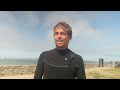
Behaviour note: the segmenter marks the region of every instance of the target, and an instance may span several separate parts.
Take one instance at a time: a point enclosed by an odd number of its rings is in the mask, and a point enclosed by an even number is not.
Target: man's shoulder
[[[82,56],[72,51],[71,50],[71,54],[75,57],[74,58],[78,59],[82,59]]]
[[[82,56],[70,50],[73,55],[77,57],[81,57]]]
[[[54,49],[50,49],[52,50],[47,50],[42,52],[41,54],[45,54],[50,53],[54,51]]]

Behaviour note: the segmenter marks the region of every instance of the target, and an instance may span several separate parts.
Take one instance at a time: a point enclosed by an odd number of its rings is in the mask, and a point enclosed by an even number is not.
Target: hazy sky
[[[52,29],[55,24],[59,21],[65,21],[71,25],[73,32],[73,39],[70,41],[69,48],[76,53],[82,56],[84,60],[94,60],[98,61],[99,58],[102,57],[107,61],[112,60],[120,60],[120,41],[119,43],[120,35],[120,11],[0,11],[0,57],[5,57],[26,58],[38,58],[41,53],[41,52],[49,50],[55,48],[55,46]]]

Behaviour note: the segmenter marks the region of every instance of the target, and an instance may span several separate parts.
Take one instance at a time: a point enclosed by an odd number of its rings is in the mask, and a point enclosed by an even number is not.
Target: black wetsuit
[[[55,48],[55,49],[48,51],[46,51],[42,53],[41,54],[39,58],[35,72],[34,79],[42,79],[42,75],[43,77],[43,79],[76,79],[74,78],[81,79],[86,79],[85,71],[84,67],[84,63],[82,58],[81,56],[76,54],[69,49],[68,48],[64,50],[59,50]]]

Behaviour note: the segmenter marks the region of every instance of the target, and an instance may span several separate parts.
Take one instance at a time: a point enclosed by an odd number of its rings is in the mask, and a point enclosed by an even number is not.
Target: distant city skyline
[[[120,41],[119,43],[120,35],[120,11],[0,11],[0,57],[15,58],[39,58],[41,52],[49,50],[55,48],[55,45],[53,35],[53,26],[59,21],[65,21],[71,25],[73,32],[73,39],[71,40],[68,48],[69,48],[73,51],[82,56],[84,60],[89,60],[98,61],[100,57],[102,57],[107,61],[114,60],[112,61],[119,60],[120,60]]]

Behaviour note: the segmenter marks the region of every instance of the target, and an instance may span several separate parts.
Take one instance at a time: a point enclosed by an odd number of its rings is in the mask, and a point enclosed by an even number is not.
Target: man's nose
[[[61,38],[61,34],[60,33],[56,36],[59,38]]]

